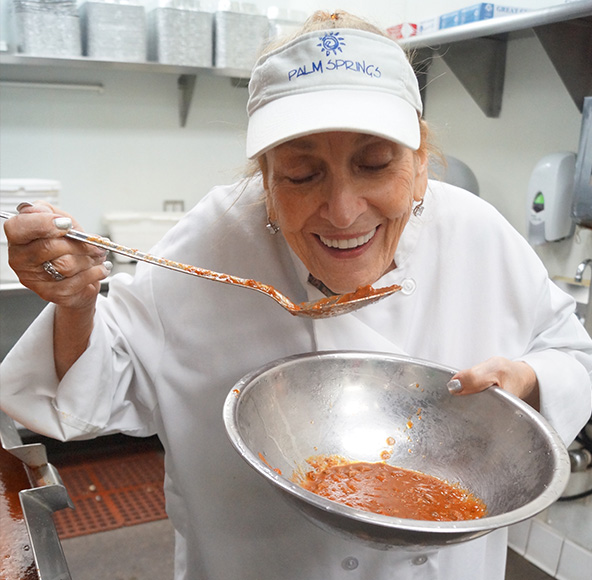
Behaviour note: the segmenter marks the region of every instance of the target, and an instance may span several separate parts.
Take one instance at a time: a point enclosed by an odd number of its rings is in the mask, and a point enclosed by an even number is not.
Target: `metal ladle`
[[[246,279],[189,265],[144,253],[136,249],[129,248],[115,243],[107,238],[70,229],[66,237],[102,248],[128,257],[134,260],[142,261],[168,269],[210,280],[253,290],[260,292],[271,298],[293,315],[318,319],[336,316],[352,312],[362,307],[376,302],[400,290],[400,286],[396,285],[375,289],[370,286],[361,287],[353,292],[296,304],[272,286],[250,279]],[[0,211],[0,218],[8,219],[17,214]]]

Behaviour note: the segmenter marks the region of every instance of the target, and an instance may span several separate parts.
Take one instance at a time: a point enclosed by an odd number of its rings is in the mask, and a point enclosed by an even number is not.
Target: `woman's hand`
[[[454,376],[449,384],[449,391],[454,394],[468,394],[480,392],[491,386],[497,386],[519,397],[536,409],[539,410],[539,397],[538,380],[532,367],[523,361],[514,361],[501,357],[493,357],[468,369],[461,371]]]
[[[5,230],[8,241],[9,263],[11,267],[17,274],[21,283],[45,300],[68,308],[83,309],[93,307],[100,288],[100,281],[109,275],[110,263],[105,264],[106,252],[99,248],[63,237],[71,227],[80,228],[68,214],[60,211],[48,204],[39,202],[34,205],[21,204],[18,215],[6,221]],[[57,272],[63,276],[62,280],[57,281],[43,266],[47,261],[51,263]]]
[[[48,204],[39,202],[34,205],[23,203],[18,207],[19,215],[11,218],[5,223],[5,230],[8,241],[9,263],[17,274],[21,283],[44,299],[57,305],[54,321],[54,355],[56,374],[60,380],[72,365],[86,349],[92,331],[96,300],[100,289],[100,281],[109,275],[111,264],[105,261],[106,252],[99,248],[66,238],[66,234],[72,227],[79,229],[78,225],[70,216]]]

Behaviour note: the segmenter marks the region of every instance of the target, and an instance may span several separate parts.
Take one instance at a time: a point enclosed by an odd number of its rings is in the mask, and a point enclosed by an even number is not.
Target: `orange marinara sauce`
[[[348,462],[338,457],[316,457],[307,461],[314,469],[303,475],[299,475],[294,478],[303,488],[331,500],[342,503],[351,507],[391,517],[438,521],[453,521],[477,519],[486,515],[486,507],[484,503],[467,491],[432,476],[406,469],[392,466],[382,462]]]

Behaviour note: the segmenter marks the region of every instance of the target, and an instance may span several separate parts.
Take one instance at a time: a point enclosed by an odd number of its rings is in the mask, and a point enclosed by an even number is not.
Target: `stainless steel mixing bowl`
[[[298,355],[273,362],[243,378],[229,393],[224,406],[224,421],[230,439],[240,455],[307,517],[321,527],[384,549],[393,546],[441,546],[476,538],[498,528],[530,518],[550,505],[560,496],[568,481],[570,466],[565,446],[543,417],[522,401],[496,387],[475,395],[451,396],[445,386],[456,371],[423,361],[388,354],[345,351]],[[290,480],[294,471],[308,468],[306,461],[310,456],[335,454],[356,461],[381,461],[386,456],[389,464],[420,471],[458,484],[483,500],[487,504],[488,516],[478,520],[452,522],[421,521],[384,516],[348,507],[308,492]]]

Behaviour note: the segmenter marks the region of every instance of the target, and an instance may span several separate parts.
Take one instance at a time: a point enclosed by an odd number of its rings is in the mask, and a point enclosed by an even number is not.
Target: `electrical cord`
[[[563,501],[561,502],[570,501],[575,501],[589,496],[592,495],[592,489],[587,490],[581,493],[569,496],[564,496],[560,497],[557,501]]]

